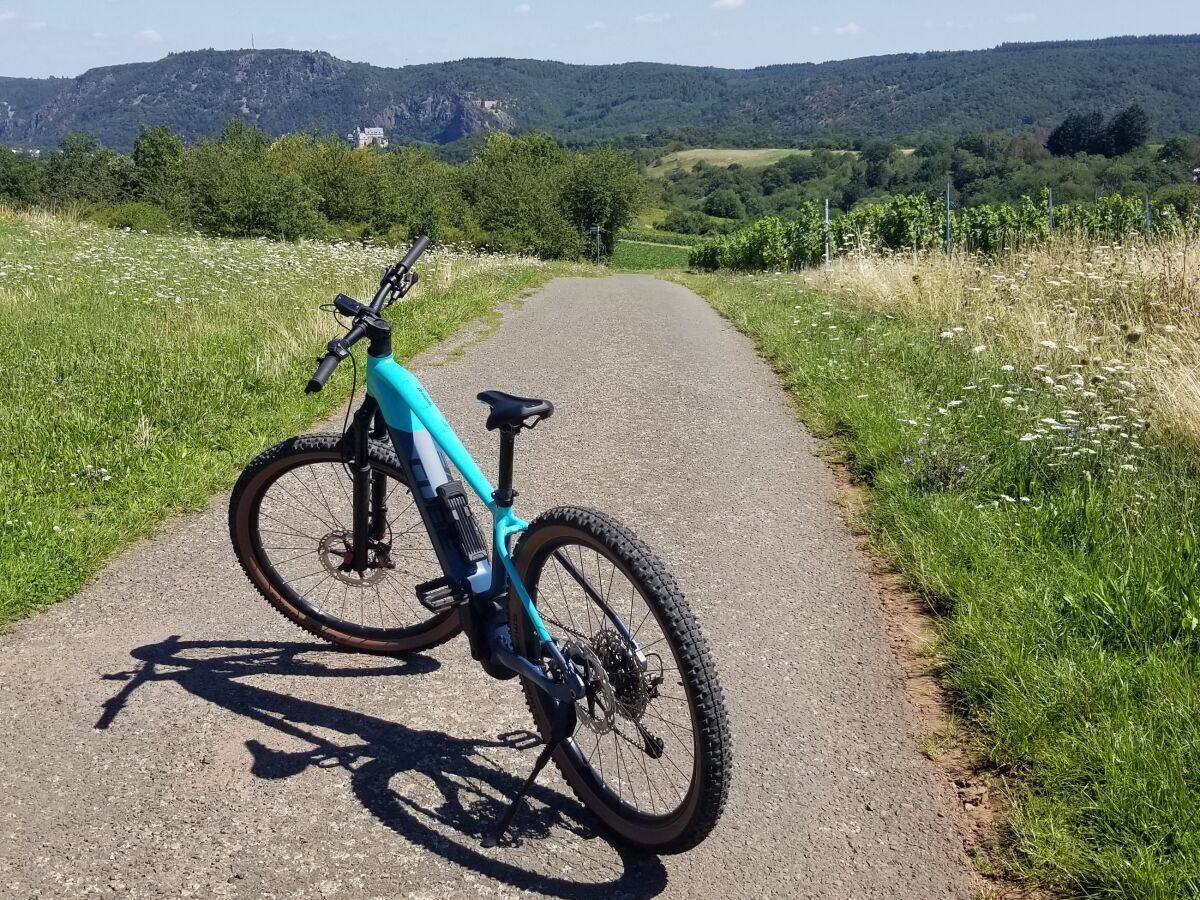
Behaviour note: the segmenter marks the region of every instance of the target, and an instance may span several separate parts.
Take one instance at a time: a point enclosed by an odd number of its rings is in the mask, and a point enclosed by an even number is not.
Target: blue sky
[[[1110,36],[1116,34],[1182,33],[1200,30],[1200,15],[1190,0],[1102,0],[1061,2],[1007,0],[986,4],[937,0],[799,3],[786,0],[525,0],[474,0],[470,2],[384,2],[380,0],[285,0],[173,3],[139,0],[0,0],[0,75],[75,75],[93,66],[159,58],[168,52],[207,47],[226,49],[255,46],[326,50],[342,58],[390,66],[477,56],[514,56],[592,63],[644,60],[733,67],[846,58],[892,52],[989,47],[1001,42]]]

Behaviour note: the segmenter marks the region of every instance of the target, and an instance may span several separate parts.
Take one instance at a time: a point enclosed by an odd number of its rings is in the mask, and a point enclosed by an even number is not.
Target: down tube
[[[411,429],[410,413],[420,422],[466,480],[473,491],[494,516],[496,509],[492,486],[417,378],[390,356],[382,359],[368,356],[367,363],[367,390],[379,402],[389,427]]]
[[[413,416],[426,429],[467,481],[493,517],[495,548],[502,565],[492,572],[492,579],[498,578],[503,570],[515,587],[520,601],[541,639],[553,647],[551,637],[525,587],[518,578],[508,550],[508,538],[526,528],[525,523],[516,517],[510,508],[501,510],[492,495],[493,488],[418,379],[391,357],[378,358],[367,356],[367,390],[380,404],[389,427],[411,429]]]

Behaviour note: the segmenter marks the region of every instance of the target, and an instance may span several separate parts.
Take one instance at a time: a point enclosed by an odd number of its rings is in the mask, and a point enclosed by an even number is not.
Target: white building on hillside
[[[351,145],[359,149],[372,146],[382,149],[388,147],[388,141],[382,127],[369,127],[365,128],[358,128],[355,132],[348,136],[350,141]]]

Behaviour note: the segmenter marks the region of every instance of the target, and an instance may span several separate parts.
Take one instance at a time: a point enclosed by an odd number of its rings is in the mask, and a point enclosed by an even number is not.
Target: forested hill
[[[214,135],[231,117],[243,116],[273,134],[295,131],[348,133],[357,126],[383,125],[391,138],[447,142],[485,129],[544,130],[571,142],[647,133],[704,142],[787,142],[825,136],[914,138],[925,135],[1049,127],[1074,108],[1109,110],[1135,102],[1147,109],[1156,134],[1200,133],[1200,35],[1003,45],[991,50],[894,55],[815,64],[795,64],[736,70],[641,63],[595,66],[512,59],[473,59],[392,69],[342,61],[325,53],[284,50],[185,52],[158,61],[93,69],[74,79],[0,78],[0,142],[16,146],[53,146],[68,132],[89,132],[114,149],[129,149],[141,123],[168,123],[189,138]]]

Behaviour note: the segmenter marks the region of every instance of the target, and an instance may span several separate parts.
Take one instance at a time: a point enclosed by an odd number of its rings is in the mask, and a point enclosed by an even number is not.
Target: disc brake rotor
[[[344,532],[331,532],[321,539],[318,549],[321,564],[337,581],[356,586],[368,586],[377,583],[385,577],[385,568],[378,565],[369,565],[367,569],[360,574],[347,564],[352,554],[348,534]]]
[[[586,697],[576,702],[578,718],[594,733],[602,735],[612,731],[615,725],[616,700],[613,689],[601,660],[589,645],[573,642],[564,648],[566,656],[576,668],[583,680],[587,691]]]
[[[593,637],[591,644],[602,665],[617,702],[617,709],[626,719],[641,719],[653,695],[651,687],[628,642],[614,630],[606,628]]]

